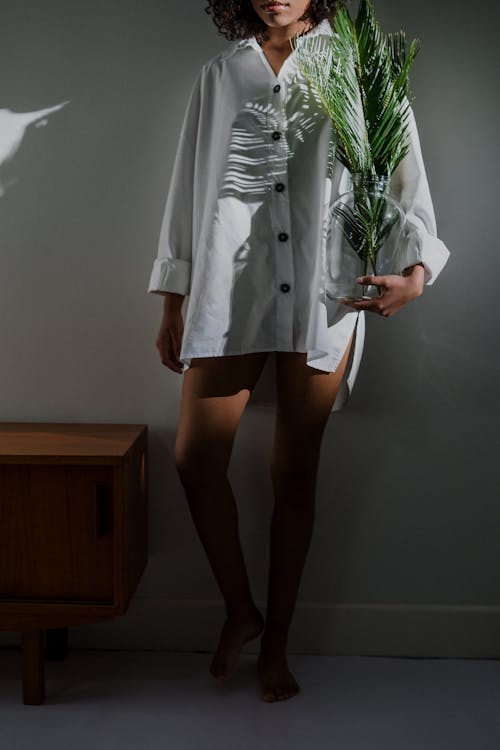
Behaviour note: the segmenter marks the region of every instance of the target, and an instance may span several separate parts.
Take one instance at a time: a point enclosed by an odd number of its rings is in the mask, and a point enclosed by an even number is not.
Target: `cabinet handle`
[[[112,511],[113,489],[112,485],[106,484],[97,484],[95,488],[96,512],[96,534],[97,538],[101,538],[111,533],[112,525]]]

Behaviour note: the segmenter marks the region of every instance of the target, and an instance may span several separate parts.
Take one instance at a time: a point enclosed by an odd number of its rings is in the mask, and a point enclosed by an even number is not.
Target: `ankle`
[[[261,651],[268,653],[285,653],[287,649],[287,635],[282,632],[278,633],[265,630],[264,631],[261,638]]]
[[[247,603],[245,604],[226,606],[226,619],[233,621],[239,621],[249,619],[261,614],[256,605],[252,603]]]

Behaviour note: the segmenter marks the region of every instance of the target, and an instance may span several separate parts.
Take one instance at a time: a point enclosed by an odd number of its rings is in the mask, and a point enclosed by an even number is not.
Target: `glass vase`
[[[403,264],[401,256],[403,249],[401,241],[406,216],[400,204],[389,194],[390,178],[385,175],[366,177],[361,174],[353,173],[351,190],[339,196],[331,206],[328,225],[325,292],[330,299],[369,299],[380,295],[382,289],[375,285],[355,283],[358,276],[400,274]]]

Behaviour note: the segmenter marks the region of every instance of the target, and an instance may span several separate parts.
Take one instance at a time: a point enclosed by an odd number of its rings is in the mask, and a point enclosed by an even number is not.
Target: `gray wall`
[[[150,563],[128,613],[117,622],[73,629],[73,645],[112,645],[212,650],[223,616],[220,596],[194,528],[172,460],[182,378],[162,365],[154,345],[161,317],[162,298],[146,294],[180,126],[189,88],[200,65],[226,45],[200,4],[163,0],[84,2],[18,0],[2,4],[0,39],[0,142],[5,160],[0,166],[0,418],[5,421],[131,422],[149,424]],[[385,31],[406,30],[408,38],[418,36],[423,44],[411,76],[414,106],[441,238],[452,252],[447,267],[424,295],[387,320],[368,313],[364,359],[347,409],[331,416],[325,435],[318,484],[316,525],[290,638],[290,648],[310,652],[479,656],[500,654],[500,596],[498,472],[498,380],[500,365],[497,288],[500,271],[497,230],[499,105],[496,80],[498,5],[484,4],[471,21],[457,0],[397,4],[378,0],[375,9]],[[229,471],[239,506],[242,539],[257,603],[265,603],[272,494],[268,469],[274,421],[272,412],[249,407],[242,418]],[[19,122],[10,113],[29,113],[22,141],[16,144]],[[42,110],[64,104],[43,121]]]

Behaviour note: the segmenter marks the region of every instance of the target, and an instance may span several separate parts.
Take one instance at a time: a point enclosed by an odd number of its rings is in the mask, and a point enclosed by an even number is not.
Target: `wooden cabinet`
[[[0,423],[0,629],[21,631],[23,659],[23,699],[25,703],[42,703],[44,696],[43,667],[47,632],[73,625],[112,619],[125,612],[147,562],[147,425],[123,424]]]

